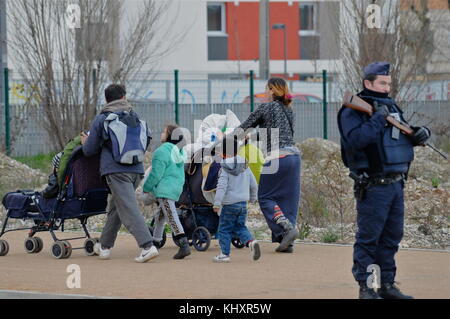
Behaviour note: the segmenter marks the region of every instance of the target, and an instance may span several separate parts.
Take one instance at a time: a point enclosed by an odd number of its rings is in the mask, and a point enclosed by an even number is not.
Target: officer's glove
[[[380,114],[385,118],[390,115],[390,113],[388,107],[386,105],[380,104],[375,101],[374,104],[375,114]]]
[[[411,138],[415,146],[416,145],[425,145],[425,144],[429,139],[431,135],[431,132],[427,127],[423,126],[421,127],[412,127],[414,134]]]

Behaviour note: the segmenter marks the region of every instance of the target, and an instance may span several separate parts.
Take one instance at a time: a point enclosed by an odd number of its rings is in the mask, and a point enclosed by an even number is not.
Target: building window
[[[316,17],[317,15],[316,4],[312,3],[301,3],[299,7],[300,11],[300,35],[315,35],[317,30],[316,29],[317,18]]]
[[[208,3],[207,8],[208,30],[208,34],[219,34],[217,33],[225,34],[226,32],[225,15],[225,7],[223,3]]]
[[[225,7],[224,3],[216,2],[211,2],[207,4],[207,19],[208,51],[208,60],[228,60],[228,39],[226,31],[226,20]]]
[[[313,60],[320,59],[320,39],[319,34],[317,28],[318,23],[317,18],[317,14],[318,12],[316,3],[306,2],[305,4],[304,2],[299,4],[299,16],[300,24],[299,28],[300,44],[300,59]]]

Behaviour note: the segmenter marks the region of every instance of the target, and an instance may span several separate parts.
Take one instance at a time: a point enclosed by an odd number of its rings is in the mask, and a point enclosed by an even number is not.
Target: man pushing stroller
[[[124,86],[114,84],[107,87],[105,91],[106,105],[92,123],[89,136],[82,134],[81,140],[85,156],[90,156],[101,153],[100,168],[101,175],[105,178],[111,192],[108,217],[99,242],[94,249],[101,259],[109,259],[111,249],[114,245],[118,233],[123,223],[129,232],[134,236],[141,250],[140,254],[134,261],[141,263],[146,262],[159,255],[157,248],[153,244],[153,238],[139,209],[135,193],[144,175],[143,156],[150,143],[150,133],[145,122],[141,121],[126,99],[126,91]]]

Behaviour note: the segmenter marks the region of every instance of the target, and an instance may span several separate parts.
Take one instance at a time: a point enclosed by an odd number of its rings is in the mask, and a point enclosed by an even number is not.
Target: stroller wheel
[[[245,247],[245,244],[242,243],[239,238],[233,238],[232,241],[233,246],[239,249],[241,249]]]
[[[35,239],[37,238],[31,237],[27,237],[29,238],[25,239],[24,246],[25,251],[30,254],[35,253],[38,251],[39,247],[39,241]]]
[[[53,244],[51,248],[51,253],[54,258],[59,259],[65,259],[69,258],[72,252],[72,248],[69,242],[65,241],[58,241],[54,243]]]
[[[62,259],[66,251],[65,245],[64,245],[62,241],[56,241],[58,242],[54,242],[51,247],[51,253],[54,258],[58,259]]]
[[[162,236],[162,240],[160,242],[156,241],[153,241],[153,245],[154,244],[156,248],[160,249],[161,248],[165,245],[167,237],[165,231],[164,231]],[[153,236],[154,230],[152,226],[149,226],[149,230],[152,236]]]
[[[63,259],[66,259],[70,257],[72,252],[72,248],[71,244],[67,241],[63,241],[63,243],[65,247],[65,255],[64,253]]]
[[[4,240],[0,240],[0,256],[4,256],[8,254],[9,250],[9,244]]]
[[[209,248],[211,240],[211,235],[207,228],[200,226],[195,229],[192,235],[192,241],[193,245],[197,251],[205,251]]]
[[[84,248],[86,255],[90,256],[94,256],[95,254],[94,249],[94,245],[100,240],[97,238],[89,238],[85,240],[84,244]]]
[[[35,253],[40,253],[38,252],[42,251],[44,244],[43,245],[43,240],[39,237],[34,237],[34,238],[37,243],[38,244],[36,248]]]

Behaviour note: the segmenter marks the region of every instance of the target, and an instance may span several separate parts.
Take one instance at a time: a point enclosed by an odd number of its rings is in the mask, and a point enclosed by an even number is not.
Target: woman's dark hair
[[[116,84],[110,84],[105,90],[105,98],[107,103],[113,102],[113,101],[122,99],[122,98],[126,96],[127,93],[124,85]]]
[[[285,105],[286,106],[290,106],[292,102],[292,98],[289,93],[289,88],[285,80],[281,78],[277,78],[275,77],[270,79],[269,79],[267,84],[268,88],[272,90],[273,94],[273,100],[275,101],[279,101]]]
[[[182,133],[181,128],[177,125],[173,124],[169,124],[165,126],[166,134],[166,142],[172,143],[172,144],[176,145],[181,142],[183,141],[184,137]]]

